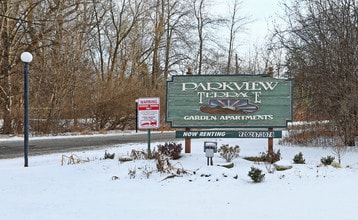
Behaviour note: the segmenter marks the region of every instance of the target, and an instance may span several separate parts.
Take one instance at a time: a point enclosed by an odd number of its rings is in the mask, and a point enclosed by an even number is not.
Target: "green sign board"
[[[176,131],[176,138],[282,138],[282,131],[258,131],[254,130],[250,131],[246,130],[239,131],[227,130],[199,130],[197,131]]]
[[[292,121],[293,115],[293,81],[289,80],[272,78],[265,75],[188,75],[184,76],[173,76],[172,81],[167,81],[166,102],[166,122],[170,123],[171,127],[180,128],[224,128],[226,127],[235,128],[287,127],[287,122]]]

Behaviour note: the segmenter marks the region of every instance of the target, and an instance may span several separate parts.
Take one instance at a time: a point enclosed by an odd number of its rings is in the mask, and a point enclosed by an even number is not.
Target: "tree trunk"
[[[8,19],[4,17],[5,21],[2,22],[3,28],[2,26],[1,40],[0,38],[1,46],[0,44],[1,54],[1,63],[0,61],[1,69],[0,75],[2,79],[3,83],[0,87],[0,100],[2,101],[4,118],[3,127],[3,132],[4,134],[8,134],[12,133],[12,119],[11,110],[12,106],[11,97],[12,96],[11,91],[11,85],[9,57],[10,51],[10,44],[11,46],[10,37],[8,31]]]

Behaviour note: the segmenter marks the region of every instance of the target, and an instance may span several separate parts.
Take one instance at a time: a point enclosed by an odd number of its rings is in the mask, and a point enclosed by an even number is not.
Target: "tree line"
[[[193,74],[266,74],[268,67],[274,67],[275,77],[286,77],[295,79],[295,118],[301,120],[331,121],[331,131],[343,137],[344,143],[352,145],[357,134],[358,126],[357,111],[357,76],[358,9],[355,0],[299,0],[283,1],[282,5],[285,15],[277,19],[278,23],[264,47],[247,56],[239,52],[240,36],[251,19],[242,15],[241,10],[244,5],[238,0],[228,1],[228,12],[221,17],[211,12],[216,1],[202,0],[110,0],[106,1],[92,0],[0,0],[0,118],[4,119],[0,132],[5,134],[22,133],[23,113],[23,66],[19,58],[22,51],[30,51],[35,58],[30,66],[30,115],[32,119],[30,124],[33,132],[50,133],[88,129],[95,130],[124,128],[134,116],[135,98],[155,96],[165,100],[165,82],[173,75],[184,74],[190,66],[193,70]]]
[[[222,41],[217,41],[214,32],[219,25],[231,28],[231,36],[227,36],[232,40],[247,20],[237,12],[240,8],[239,0],[231,1],[230,6],[232,10],[230,20],[210,13],[211,1],[197,0],[186,1],[178,0],[110,0],[106,1],[90,0],[2,0],[0,4],[0,101],[0,116],[3,120],[1,134],[22,133],[23,95],[22,63],[19,58],[21,52],[28,51],[32,53],[34,59],[30,66],[30,107],[31,128],[37,132],[54,133],[79,129],[99,130],[125,127],[128,119],[132,117],[136,97],[158,96],[164,100],[166,80],[173,75],[184,74],[189,66],[198,74],[208,74],[225,73],[225,60],[233,60],[235,45],[233,41],[228,45]],[[231,51],[229,56],[225,54],[227,50]],[[250,72],[257,72],[253,68]]]
[[[345,145],[354,146],[358,133],[358,6],[356,0],[301,0],[291,2],[291,4],[284,4],[285,14],[284,18],[285,28],[277,27],[274,34],[276,42],[272,46],[279,50],[284,50],[286,55],[285,62],[286,74],[295,79],[295,106],[296,116],[302,120],[313,121],[329,121],[328,126],[320,124],[319,127],[325,127],[324,135],[332,136],[338,136]]]

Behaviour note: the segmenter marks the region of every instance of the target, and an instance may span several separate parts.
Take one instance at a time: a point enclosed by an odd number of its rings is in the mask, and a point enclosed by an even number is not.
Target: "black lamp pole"
[[[21,54],[21,59],[24,64],[24,167],[28,167],[28,161],[29,141],[29,64],[32,60],[32,56],[29,52],[25,52]]]
[[[27,167],[28,167],[28,161],[29,135],[28,136],[29,130],[29,119],[28,115],[29,103],[29,99],[28,95],[29,91],[29,85],[28,87],[29,82],[28,71],[29,63],[25,62],[27,63],[24,63],[24,156],[25,162],[24,166]]]

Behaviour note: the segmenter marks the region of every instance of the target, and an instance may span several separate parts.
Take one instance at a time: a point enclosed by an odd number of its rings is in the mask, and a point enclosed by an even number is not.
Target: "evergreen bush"
[[[104,159],[114,159],[115,155],[115,153],[112,154],[106,151],[105,152]]]
[[[262,182],[265,176],[265,174],[262,174],[262,170],[259,169],[254,167],[251,167],[251,169],[248,174],[249,177],[256,183]]]
[[[300,153],[295,155],[293,159],[293,162],[296,164],[305,164],[305,158],[304,160],[303,155],[301,151]]]
[[[321,163],[326,166],[331,165],[335,158],[336,157],[330,156],[326,156],[328,157],[322,157],[321,159]]]

